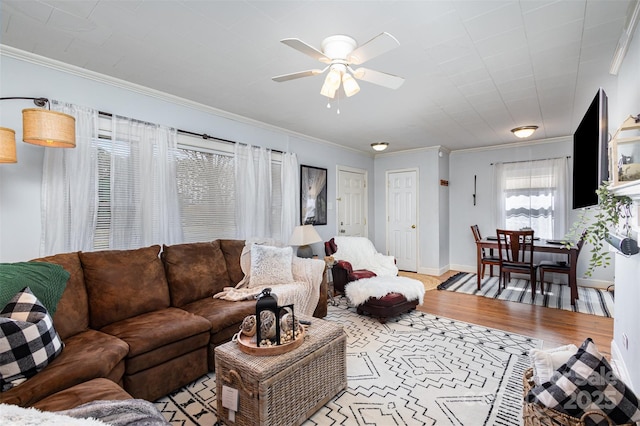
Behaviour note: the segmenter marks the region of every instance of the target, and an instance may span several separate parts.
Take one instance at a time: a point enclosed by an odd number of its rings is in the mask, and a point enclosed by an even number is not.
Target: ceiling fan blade
[[[383,32],[357,48],[350,54],[348,59],[351,64],[359,65],[367,61],[399,46],[400,44],[397,39],[387,32]]]
[[[330,63],[331,59],[322,52],[314,47],[297,38],[282,39],[281,42],[321,62],[326,63]]]
[[[375,84],[392,89],[396,89],[400,87],[404,82],[404,78],[394,75],[377,71],[372,70],[365,68],[359,68],[353,71],[352,72],[354,77],[357,79]]]
[[[310,70],[302,71],[299,72],[281,75],[273,77],[272,76],[272,80],[279,82],[283,82],[295,79],[306,77],[314,76],[322,73],[325,70],[315,69]]]

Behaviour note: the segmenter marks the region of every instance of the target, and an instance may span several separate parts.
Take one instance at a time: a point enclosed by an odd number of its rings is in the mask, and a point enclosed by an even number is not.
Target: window
[[[514,230],[525,228],[530,228],[534,230],[536,236],[545,239],[562,238],[566,232],[567,212],[567,170],[565,158],[556,159],[496,164],[496,182],[498,207],[497,216],[497,227]]]
[[[66,104],[58,107],[76,116],[76,138],[84,142],[74,151],[46,151],[43,172],[47,184],[43,190],[43,228],[42,255],[81,250],[126,249],[158,244],[175,244],[185,242],[208,241],[221,238],[238,238],[234,145],[224,141],[202,139],[178,133],[175,129],[118,116],[99,113],[95,110]],[[297,170],[295,154],[270,153],[271,188],[270,203],[259,212],[263,221],[269,224],[271,237],[282,242],[282,229],[292,229],[295,224],[288,219],[295,216],[295,191],[282,192],[282,170]]]

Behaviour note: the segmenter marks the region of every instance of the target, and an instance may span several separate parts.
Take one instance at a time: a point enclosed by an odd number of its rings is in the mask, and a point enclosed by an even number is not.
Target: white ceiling
[[[390,1],[271,1],[41,0],[1,0],[1,43],[310,136],[369,152],[371,142],[389,141],[391,151],[441,145],[451,150],[516,142],[509,129],[523,125],[540,126],[531,140],[571,135],[599,87],[609,85],[615,77],[608,73],[615,48],[622,32],[630,0]],[[327,110],[327,99],[319,94],[325,75],[277,83],[270,77],[324,66],[319,62],[279,42],[282,38],[298,38],[320,49],[321,39],[334,34],[347,34],[362,44],[385,30],[400,40],[400,47],[364,63],[365,67],[405,77],[406,81],[397,91],[360,81],[361,93],[340,100],[340,115],[336,114],[336,105]]]

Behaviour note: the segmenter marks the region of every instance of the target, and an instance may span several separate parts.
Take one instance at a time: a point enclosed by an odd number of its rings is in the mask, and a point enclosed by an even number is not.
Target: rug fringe
[[[437,286],[437,290],[445,290],[449,287],[454,284],[466,274],[465,272],[459,272],[454,275],[450,277],[445,281]]]

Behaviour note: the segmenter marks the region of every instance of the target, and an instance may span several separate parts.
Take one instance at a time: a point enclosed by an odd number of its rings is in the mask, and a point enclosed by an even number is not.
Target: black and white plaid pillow
[[[0,384],[3,392],[10,389],[36,374],[52,361],[62,351],[63,345],[53,326],[52,319],[46,309],[27,287],[14,296],[0,312]]]
[[[592,340],[588,338],[571,358],[555,372],[550,381],[542,384],[531,389],[526,397],[527,402],[536,403],[580,419],[585,412],[593,410],[603,413],[611,419],[616,424],[623,424],[640,421],[640,411],[637,398],[615,374],[604,356],[598,352]],[[598,416],[593,416],[585,424],[608,425],[605,419]]]

